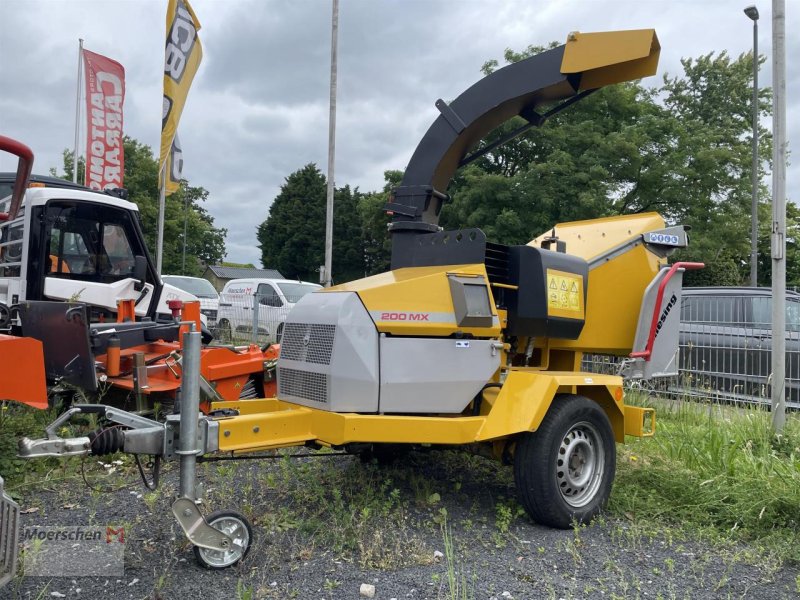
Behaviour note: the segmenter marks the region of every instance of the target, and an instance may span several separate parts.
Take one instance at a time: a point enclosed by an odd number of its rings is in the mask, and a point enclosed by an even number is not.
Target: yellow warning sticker
[[[546,274],[547,278],[547,292],[548,314],[552,316],[558,316],[582,319],[584,315],[583,300],[583,280],[581,276],[547,268]]]

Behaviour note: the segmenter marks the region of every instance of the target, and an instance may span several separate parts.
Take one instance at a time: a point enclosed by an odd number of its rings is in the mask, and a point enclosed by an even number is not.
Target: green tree
[[[681,258],[709,262],[730,261],[742,281],[748,273],[750,206],[752,54],[744,54],[733,60],[725,52],[682,61],[683,75],[665,76],[662,87],[648,90],[636,81],[604,88],[505,145],[489,153],[459,173],[448,190],[454,199],[442,211],[441,224],[447,228],[480,226],[492,240],[508,243],[523,243],[562,221],[658,210],[668,221],[693,227],[692,247],[680,254]],[[490,144],[526,122],[516,117],[487,136],[478,147]],[[768,166],[772,140],[767,131],[760,132],[761,177]],[[506,51],[505,62],[513,62],[542,51],[542,47],[530,47],[522,52]],[[762,116],[770,115],[771,90],[761,88],[758,106]],[[486,75],[498,67],[498,61],[488,61],[482,69]],[[733,278],[728,267],[716,270],[727,283]],[[761,219],[761,237],[766,233],[768,220]],[[768,188],[761,186],[762,203],[768,198]]]
[[[190,186],[187,180],[183,180],[178,191],[166,198],[165,208],[163,273],[170,274],[201,275],[204,265],[220,263],[225,256],[225,240],[228,230],[215,227],[213,218],[203,206],[208,197],[208,191],[201,187]],[[123,140],[125,159],[125,174],[123,183],[128,192],[128,199],[137,205],[147,246],[153,256],[156,249],[159,193],[158,184],[158,161],[153,155],[151,148],[127,136]],[[71,179],[74,166],[73,153],[68,150],[63,150],[64,179]],[[185,269],[183,263],[184,217],[186,221],[186,252]],[[84,161],[79,157],[78,166],[79,181],[83,178]]]
[[[308,164],[287,177],[277,197],[273,200],[267,219],[258,226],[257,235],[262,255],[262,265],[266,268],[277,268],[285,277],[313,281],[319,280],[319,266],[324,264],[325,221],[326,207],[326,178],[314,164]],[[332,268],[335,281],[342,282],[364,276],[364,256],[358,207],[361,193],[347,186],[335,190],[334,199],[333,261]]]
[[[391,218],[383,209],[389,198],[392,189],[398,185],[402,179],[404,172],[397,170],[386,170],[384,174],[384,186],[382,191],[362,194],[359,200],[358,210],[361,223],[364,254],[364,274],[371,275],[384,272],[389,269],[391,254],[391,241],[387,228]]]

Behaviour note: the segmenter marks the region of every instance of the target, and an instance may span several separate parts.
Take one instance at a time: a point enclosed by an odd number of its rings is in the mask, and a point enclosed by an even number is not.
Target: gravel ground
[[[22,526],[125,524],[127,536],[124,577],[18,577],[0,591],[0,598],[259,598],[338,599],[359,598],[362,584],[374,585],[376,599],[490,598],[749,598],[800,598],[800,568],[796,565],[775,566],[755,548],[702,540],[676,526],[603,516],[591,525],[561,532],[537,526],[523,514],[514,500],[509,470],[481,458],[446,452],[413,453],[398,466],[363,465],[356,457],[203,464],[200,476],[209,490],[203,509],[238,509],[253,520],[256,540],[242,564],[223,571],[209,571],[198,566],[168,507],[177,487],[177,468],[168,466],[159,491],[145,494],[140,486],[111,493],[91,492],[80,483],[25,493],[23,508],[36,510],[23,515]],[[448,572],[461,587],[457,592],[448,582]],[[450,531],[451,549],[447,549],[443,532]]]

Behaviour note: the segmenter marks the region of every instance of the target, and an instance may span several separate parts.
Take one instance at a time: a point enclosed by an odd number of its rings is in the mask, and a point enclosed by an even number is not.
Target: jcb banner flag
[[[123,107],[125,91],[124,70],[121,64],[106,57],[83,49],[83,57],[86,91],[87,136],[85,184],[93,189],[99,190],[110,188],[122,187],[124,171],[123,128]]]
[[[189,90],[202,58],[202,49],[197,33],[201,27],[193,10],[187,0],[169,0],[166,21],[166,39],[163,96],[162,129],[160,152],[160,174],[166,173],[166,195],[174,192],[179,188],[181,164],[180,149],[176,139],[176,131]]]

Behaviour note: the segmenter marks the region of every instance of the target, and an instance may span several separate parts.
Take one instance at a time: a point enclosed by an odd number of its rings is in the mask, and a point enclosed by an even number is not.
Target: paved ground
[[[159,492],[143,493],[141,486],[109,493],[92,492],[73,480],[67,485],[54,478],[48,489],[27,491],[23,501],[23,525],[125,525],[127,535],[124,577],[18,577],[0,592],[1,598],[259,598],[338,599],[359,598],[362,584],[375,585],[375,599],[473,598],[654,598],[797,598],[800,594],[800,568],[796,565],[774,566],[754,548],[725,545],[696,539],[679,528],[627,518],[603,517],[590,526],[560,532],[532,524],[515,503],[508,469],[479,458],[440,452],[425,454],[414,454],[395,467],[364,465],[354,457],[207,464],[200,470],[209,492],[203,509],[235,508],[252,519],[257,539],[245,561],[234,568],[214,572],[198,567],[168,508],[177,486],[177,469],[167,469]],[[449,532],[451,547],[446,544],[445,532]]]

